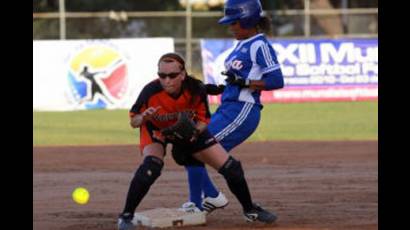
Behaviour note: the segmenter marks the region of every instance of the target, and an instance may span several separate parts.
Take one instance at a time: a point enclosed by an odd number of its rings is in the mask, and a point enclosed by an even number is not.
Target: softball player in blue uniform
[[[225,4],[224,17],[219,20],[220,24],[228,25],[235,38],[238,42],[235,48],[225,61],[226,72],[222,73],[227,76],[225,87],[221,99],[222,103],[212,116],[208,128],[227,152],[247,139],[256,129],[260,120],[260,112],[263,107],[260,101],[261,90],[271,90],[283,88],[284,82],[282,73],[275,52],[263,33],[259,32],[269,26],[269,20],[262,16],[262,8],[259,0],[228,0]],[[190,211],[204,210],[209,213],[215,209],[225,207],[228,203],[226,197],[216,189],[209,177],[205,167],[200,163],[192,163],[184,164],[188,174],[190,201],[183,205],[182,210]],[[175,149],[174,151],[184,151]]]

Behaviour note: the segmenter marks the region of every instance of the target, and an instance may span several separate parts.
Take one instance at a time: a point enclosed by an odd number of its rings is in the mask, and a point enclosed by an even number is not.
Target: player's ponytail
[[[265,15],[261,17],[256,27],[257,27],[257,30],[264,33],[269,36],[271,35],[272,31],[272,21],[270,17],[266,15]]]

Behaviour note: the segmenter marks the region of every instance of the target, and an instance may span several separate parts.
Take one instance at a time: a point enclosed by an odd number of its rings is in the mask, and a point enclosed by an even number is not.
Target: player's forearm
[[[264,75],[262,79],[263,80],[249,80],[248,86],[250,89],[263,90],[272,90],[279,89],[284,87],[284,82],[283,77],[281,71],[275,71]]]
[[[248,88],[258,90],[270,90],[279,89],[284,87],[284,81],[282,73],[279,68],[278,70],[270,72],[268,72],[263,75],[261,80],[252,80],[249,78],[244,78],[232,72],[227,71],[223,72],[222,73],[222,74],[227,76],[226,80],[225,81],[229,84],[236,85],[242,88]]]
[[[280,69],[278,69],[278,70],[264,74],[262,80],[260,81],[264,82],[263,90],[272,90],[279,89],[284,87],[284,79],[282,73]]]
[[[141,126],[143,124],[144,120],[143,116],[141,114],[137,114],[130,119],[130,124],[132,128],[137,128]]]
[[[155,107],[150,107],[148,108],[144,111],[143,112],[132,117],[130,123],[131,127],[136,128],[141,126],[145,121],[150,120],[151,120],[154,115],[161,107],[162,106],[159,106]]]
[[[284,83],[282,79],[277,79],[279,80],[273,79],[266,79],[262,80],[250,80],[249,84],[249,88],[251,89],[264,90],[270,90],[279,89],[284,87]]]
[[[250,80],[249,85],[249,87],[250,89],[263,90],[267,87],[265,87],[265,82],[262,80]]]

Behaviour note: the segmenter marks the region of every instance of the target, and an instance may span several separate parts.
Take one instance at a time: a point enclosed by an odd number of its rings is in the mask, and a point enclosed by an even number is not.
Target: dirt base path
[[[226,185],[221,175],[217,174],[213,169],[208,169],[214,181],[230,200],[230,204],[225,209],[216,211],[208,216],[206,226],[186,227],[181,229],[195,229],[199,230],[218,229],[230,230],[241,229],[309,230],[314,229],[378,229],[378,157],[377,141],[356,141],[352,142],[268,142],[243,144],[231,153],[242,161],[254,201],[258,202],[268,209],[274,210],[280,216],[277,224],[273,226],[256,223],[246,223],[243,219],[239,204]],[[123,207],[130,180],[141,159],[138,148],[134,146],[95,146],[91,147],[33,147],[33,176],[33,224],[35,230],[84,230],[88,229],[109,230],[116,229],[116,219]],[[185,170],[173,162],[172,158],[168,154],[163,172],[137,210],[144,210],[159,207],[176,208],[187,200],[188,194]],[[75,204],[71,198],[71,192],[78,186],[86,187],[91,193],[90,202],[83,206]]]

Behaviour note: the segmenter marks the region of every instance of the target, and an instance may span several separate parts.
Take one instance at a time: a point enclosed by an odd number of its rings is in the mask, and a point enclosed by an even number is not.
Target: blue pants
[[[240,144],[253,134],[257,127],[259,123],[260,119],[260,111],[261,109],[259,105],[255,105],[251,103],[237,102],[223,102],[217,110],[212,116],[209,124],[208,125],[208,129],[212,135],[214,135],[227,152],[228,152],[233,148]]]
[[[227,152],[228,152],[251,136],[258,126],[260,119],[260,112],[261,108],[259,105],[255,105],[251,103],[237,102],[224,102],[211,117],[210,123],[208,125],[208,130],[219,142]],[[202,191],[205,196],[216,197],[219,193],[210,179],[205,167],[191,166],[186,166],[188,176],[190,195],[190,201],[195,203],[198,208],[202,209]]]

